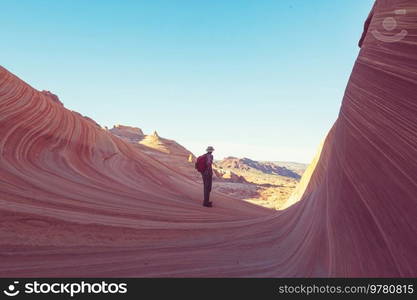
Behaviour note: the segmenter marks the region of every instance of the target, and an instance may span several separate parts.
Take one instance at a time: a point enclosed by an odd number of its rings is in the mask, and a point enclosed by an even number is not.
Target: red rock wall
[[[75,113],[69,111],[48,96],[35,90],[0,67],[0,257],[0,276],[242,276],[254,277],[275,276],[344,276],[373,276],[378,277],[417,276],[417,99],[417,3],[413,0],[378,0],[364,38],[361,51],[348,84],[339,117],[325,142],[318,162],[300,200],[283,212],[274,212],[214,194],[215,207],[210,209],[201,208],[201,187],[169,166],[162,164]],[[407,35],[395,42],[382,41],[380,32],[391,38],[404,29]],[[393,16],[399,25],[387,34],[383,21]],[[404,9],[407,14],[394,14],[397,9]]]

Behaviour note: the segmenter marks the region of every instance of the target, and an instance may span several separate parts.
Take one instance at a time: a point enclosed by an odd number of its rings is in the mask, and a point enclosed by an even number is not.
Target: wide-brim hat
[[[212,146],[208,146],[210,147],[207,147],[206,151],[209,152],[213,152],[215,150]]]

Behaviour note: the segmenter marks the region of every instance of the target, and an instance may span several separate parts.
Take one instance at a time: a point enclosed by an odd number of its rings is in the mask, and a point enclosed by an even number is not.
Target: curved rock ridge
[[[417,276],[417,241],[412,237],[417,235],[417,171],[417,103],[414,96],[417,91],[417,2],[408,0],[377,0],[366,24],[361,44],[362,48],[354,67],[347,87],[338,119],[329,133],[319,154],[312,165],[316,168],[305,173],[310,179],[304,181],[304,190],[300,201],[294,206],[307,207],[318,212],[323,233],[322,251],[326,251],[328,273],[333,276]],[[378,33],[392,36],[401,32],[408,32],[404,38],[395,42],[384,41]],[[393,32],[387,32],[382,23],[389,17],[395,18],[398,26]],[[398,9],[406,13],[397,14]]]
[[[215,208],[203,209],[200,202],[201,187],[169,167],[153,159],[140,149],[112,135],[35,90],[0,67],[0,171],[1,255],[0,276],[14,277],[31,276],[103,276],[110,277],[133,276],[190,276],[299,277],[303,276],[334,277],[417,277],[417,271],[417,121],[417,103],[415,97],[417,90],[417,3],[413,0],[378,0],[370,17],[359,56],[348,84],[338,119],[325,140],[314,169],[308,171],[300,194],[285,211],[275,212],[214,194]],[[375,32],[383,32],[382,21],[388,17],[395,17],[400,30],[406,30],[407,36],[396,42],[382,41]],[[397,9],[406,10],[406,14],[394,14]]]
[[[61,104],[62,106],[63,104],[60,100],[58,96],[49,91],[44,90],[40,92],[42,93],[46,96],[50,97],[51,99],[57,103]]]
[[[80,114],[66,109],[44,93],[34,89],[0,66],[0,109],[1,185],[3,208],[17,212],[38,213],[42,216],[61,218],[86,223],[95,222],[94,217],[90,216],[102,212],[106,217],[100,215],[100,222],[111,224],[114,216],[131,215],[136,228],[146,224],[166,228],[162,223],[165,213],[171,217],[169,210],[175,207],[186,216],[190,214],[190,222],[201,222],[200,214],[212,216],[198,206],[199,186],[151,157],[144,152],[110,133]],[[265,215],[265,210],[255,209],[251,206],[239,206],[249,216]],[[219,208],[220,219],[228,220],[241,219],[241,214],[237,213],[233,216]],[[155,216],[151,211],[157,201],[162,201],[159,205],[166,208]],[[226,201],[226,205],[233,205],[234,199],[220,198]],[[129,225],[128,223],[119,219],[120,225]],[[132,205],[138,209],[133,215]]]

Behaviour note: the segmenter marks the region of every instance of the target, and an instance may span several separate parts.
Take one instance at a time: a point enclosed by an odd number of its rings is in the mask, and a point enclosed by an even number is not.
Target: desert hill
[[[229,184],[224,187],[219,186],[219,190],[240,199],[245,200],[258,205],[273,209],[281,209],[285,204],[295,190],[304,171],[298,168],[297,172],[272,162],[264,162],[256,161],[246,158],[228,157],[222,160],[216,161],[216,168],[226,172],[232,172],[246,180],[246,185],[239,185],[232,186]]]
[[[216,165],[222,168],[227,169],[237,169],[243,171],[258,171],[262,173],[281,176],[286,177],[297,179],[301,179],[301,175],[291,170],[286,167],[281,166],[272,162],[265,162],[255,161],[247,158],[228,157],[220,161],[216,161]]]
[[[309,165],[310,164],[294,162],[278,161],[272,161],[271,163],[278,166],[283,167],[287,169],[292,171],[302,177],[304,173]]]

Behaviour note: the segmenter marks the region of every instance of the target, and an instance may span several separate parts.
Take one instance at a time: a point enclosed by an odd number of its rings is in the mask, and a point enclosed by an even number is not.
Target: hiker
[[[202,175],[204,187],[204,197],[203,206],[208,207],[212,207],[212,202],[209,201],[211,189],[212,187],[212,176],[213,172],[212,169],[213,157],[212,153],[215,149],[211,146],[210,146],[206,148],[207,153],[197,158],[197,160],[195,164],[195,167]]]

